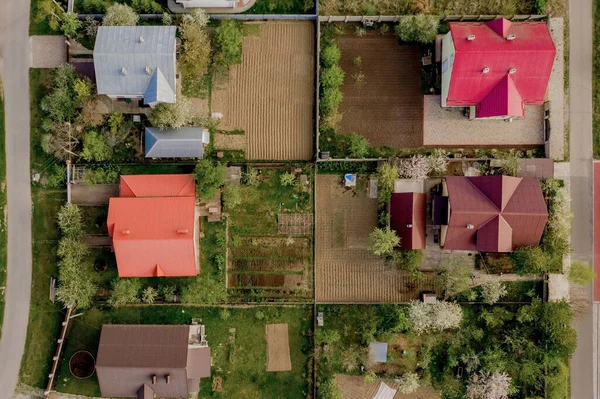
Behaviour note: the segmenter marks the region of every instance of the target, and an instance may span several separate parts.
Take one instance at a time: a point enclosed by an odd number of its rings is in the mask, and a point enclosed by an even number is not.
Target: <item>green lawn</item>
[[[223,378],[223,391],[219,393],[212,392],[210,377],[201,381],[199,398],[260,398],[265,399],[296,398],[305,398],[309,390],[309,372],[310,332],[312,324],[312,312],[310,306],[298,307],[281,307],[275,306],[251,308],[227,308],[230,316],[225,320],[220,313],[223,309],[211,307],[154,306],[156,307],[129,307],[117,309],[97,308],[85,311],[83,315],[73,320],[73,326],[66,344],[57,380],[56,391],[92,396],[100,396],[96,375],[86,380],[80,380],[70,376],[68,361],[77,350],[87,350],[96,356],[101,327],[103,323],[125,324],[188,324],[192,317],[201,318],[206,327],[207,338],[212,351],[213,362],[212,377],[219,376]],[[272,323],[288,323],[292,372],[266,372],[266,350],[265,325]],[[230,332],[234,327],[235,333]]]
[[[593,51],[593,71],[592,75],[593,97],[593,151],[595,160],[600,158],[600,81],[599,77],[600,71],[600,51]],[[595,0],[594,11],[594,48],[598,48],[600,45],[600,0]]]
[[[30,11],[29,34],[32,35],[56,35],[62,33],[51,29],[47,19],[43,18],[39,18],[38,13],[38,4],[41,3],[41,0],[31,0]],[[66,10],[66,1],[62,0],[57,1],[63,5],[64,10]]]
[[[0,93],[0,214],[4,215],[4,208],[6,204],[5,180],[6,176],[5,143],[4,116],[4,107],[1,90]],[[6,220],[3,216],[0,220],[0,286],[5,286],[6,281],[7,263],[7,252],[6,250],[7,234]],[[4,312],[4,296],[3,293],[0,297],[0,335],[1,333]]]

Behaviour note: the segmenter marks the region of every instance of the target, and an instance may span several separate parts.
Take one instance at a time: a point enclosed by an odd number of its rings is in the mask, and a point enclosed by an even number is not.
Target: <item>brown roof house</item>
[[[103,325],[101,333],[96,365],[96,369],[102,397],[132,397],[140,399],[167,398],[188,398],[189,394],[198,391],[200,377],[209,377],[211,369],[211,353],[204,336],[204,325]]]
[[[434,201],[448,203],[443,206],[434,205],[434,221],[442,225],[441,243],[445,249],[490,252],[510,252],[520,247],[538,245],[548,218],[547,208],[538,179],[505,176],[480,176],[474,177],[450,176],[445,179],[444,195],[448,198],[436,197]]]
[[[400,238],[400,243],[399,248],[408,250],[417,249],[425,249],[426,243],[426,194],[414,192],[404,192],[400,193],[393,193],[391,198],[390,207],[390,225]]]

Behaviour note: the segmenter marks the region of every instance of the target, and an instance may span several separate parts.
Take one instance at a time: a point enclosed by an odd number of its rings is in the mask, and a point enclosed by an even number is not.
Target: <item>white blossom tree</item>
[[[466,399],[507,399],[512,381],[511,377],[506,373],[488,373],[480,372],[479,374],[475,374],[472,376],[466,391]]]
[[[415,179],[419,180],[427,178],[430,172],[430,166],[428,158],[422,155],[416,155],[412,157],[405,159],[401,159],[398,164],[398,170],[400,178]]]
[[[462,319],[462,308],[458,304],[450,302],[440,301],[430,304],[418,301],[414,301],[410,303],[408,315],[409,319],[412,323],[413,329],[417,334],[443,331],[444,330],[458,327]]]
[[[105,26],[134,26],[138,24],[139,18],[138,14],[130,7],[125,4],[121,4],[117,3],[109,7],[107,10],[102,23]]]
[[[420,386],[419,378],[418,374],[412,372],[408,372],[394,382],[398,383],[398,387],[399,391],[403,394],[409,394],[415,392]]]
[[[444,150],[440,149],[435,149],[427,158],[429,169],[429,173],[438,176],[442,176],[446,174],[448,163],[448,159]]]
[[[494,304],[499,301],[499,299],[507,294],[507,290],[505,286],[502,282],[498,281],[490,281],[485,283],[481,287],[481,295],[483,302],[490,305]]]

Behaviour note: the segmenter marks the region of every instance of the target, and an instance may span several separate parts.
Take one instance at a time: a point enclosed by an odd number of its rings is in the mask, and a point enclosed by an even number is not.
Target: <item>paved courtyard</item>
[[[525,106],[525,119],[515,119],[511,122],[500,120],[469,120],[462,112],[462,108],[442,108],[440,104],[440,96],[429,95],[424,97],[424,146],[436,146],[449,147],[472,146],[480,147],[493,146],[535,146],[544,145],[543,106]]]
[[[54,68],[66,62],[67,48],[65,40],[65,36],[59,35],[50,35],[46,36],[32,36],[29,38],[30,56],[30,67],[35,68]]]

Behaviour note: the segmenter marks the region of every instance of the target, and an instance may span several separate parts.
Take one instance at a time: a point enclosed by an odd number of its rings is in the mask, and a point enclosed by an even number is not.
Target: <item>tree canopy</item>
[[[207,201],[211,199],[219,188],[224,185],[226,176],[226,170],[225,166],[219,163],[214,164],[210,161],[206,159],[201,159],[196,166],[194,174],[197,185],[197,196],[200,201]]]
[[[136,13],[134,9],[125,4],[116,3],[109,7],[106,11],[102,24],[105,26],[133,26],[137,25],[139,18],[138,14]]]
[[[214,59],[217,64],[229,67],[236,64],[240,64],[242,60],[242,46],[243,36],[240,23],[233,20],[227,19],[220,22],[219,26],[215,29],[214,36],[215,52]]]
[[[400,239],[397,235],[395,231],[388,228],[383,229],[377,228],[368,236],[368,247],[375,255],[380,256],[388,255],[393,253],[395,247],[400,244]]]
[[[148,118],[152,125],[161,129],[171,128],[178,129],[188,125],[192,122],[194,115],[192,111],[192,105],[190,100],[184,97],[180,96],[175,103],[160,103],[154,108]]]

